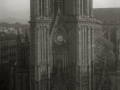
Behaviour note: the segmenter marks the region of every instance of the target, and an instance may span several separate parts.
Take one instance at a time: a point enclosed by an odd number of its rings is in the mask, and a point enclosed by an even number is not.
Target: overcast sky
[[[23,19],[21,18],[25,19],[29,19],[30,14],[29,16],[30,6],[30,0],[0,0],[0,19],[3,18],[10,18],[8,17],[18,18]],[[107,8],[116,7],[120,7],[120,0],[93,0],[93,5],[94,3],[93,7],[96,8]]]

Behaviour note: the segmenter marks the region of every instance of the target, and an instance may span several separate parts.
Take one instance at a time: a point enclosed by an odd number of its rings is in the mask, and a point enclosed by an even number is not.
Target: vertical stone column
[[[47,78],[48,76],[47,85],[47,90],[50,90],[50,71],[51,73],[50,66],[51,66],[50,63],[50,55],[49,57],[50,53],[50,48],[49,37],[50,39],[49,34],[49,26],[46,26],[46,56],[47,70]]]
[[[38,47],[38,34],[39,28],[37,26],[35,29],[35,56],[34,61],[35,59],[35,65],[34,63],[35,67],[35,74],[34,72],[35,76],[35,90],[38,90],[39,88],[39,74],[38,76],[39,72],[38,73],[39,69],[38,58],[38,50],[39,52]]]
[[[82,15],[82,0],[80,0],[80,15]]]
[[[81,46],[82,52],[81,57],[82,55],[81,64],[83,64],[84,56],[84,49],[83,51],[84,45],[84,40],[82,39],[84,39],[83,35],[84,37],[84,33],[83,30],[84,32],[82,25],[81,28],[82,29],[81,32]]]
[[[76,14],[78,17],[79,13],[79,0],[76,0]]]
[[[86,15],[87,9],[87,0],[84,0],[84,15]]]
[[[40,10],[39,4],[39,0],[36,1],[36,6],[37,18],[39,16],[40,12],[39,8]]]
[[[47,32],[46,30],[47,33],[46,38],[47,36],[46,40],[47,38],[47,45],[46,43],[47,51],[47,60],[49,65],[50,63],[50,55],[49,57],[50,52],[50,48],[49,37],[50,39],[49,34],[49,27],[47,26],[46,28]]]
[[[46,51],[47,53],[46,45],[47,39],[45,38],[47,38],[46,34],[46,30],[45,26],[42,26],[41,29],[41,42],[42,40],[41,45],[43,47],[39,47],[41,48],[42,58],[41,56],[42,60],[41,63],[42,63],[46,64],[46,60],[47,62],[46,57]]]
[[[82,33],[81,35],[81,27],[77,27],[76,30],[76,81],[78,82],[79,81],[79,84],[76,84],[76,90],[79,90],[80,88],[81,83],[80,82],[81,81],[80,78],[80,70],[81,60],[82,56],[81,58],[82,51],[81,48],[82,50],[81,45],[82,44],[81,41],[82,43],[81,37]]]
[[[69,15],[71,15],[71,13],[72,7],[70,7],[71,5],[71,0],[69,0],[68,4],[69,2],[68,12],[69,10]]]
[[[53,13],[51,9],[51,1],[53,4],[53,1],[48,0],[48,15],[52,15],[50,14]]]
[[[91,28],[91,47],[92,45],[91,54],[91,61],[92,59],[91,64],[91,73],[92,77],[91,80],[92,78],[91,83],[91,89],[94,90],[94,30],[92,26]]]
[[[92,27],[92,58],[94,62],[95,55],[94,57],[94,51],[95,53],[94,49],[95,47],[94,36],[94,29]]]
[[[31,26],[30,33],[30,37],[31,35],[30,40],[30,49],[31,47],[30,52],[30,89],[33,90],[34,90],[35,86],[35,26],[33,23]],[[31,44],[31,42],[32,42],[32,43]]]
[[[76,59],[76,65],[80,65],[78,64],[79,60],[79,31],[76,27],[76,38],[75,36],[76,40],[76,57],[77,61]]]
[[[85,64],[85,27],[83,25],[83,64]]]
[[[72,38],[73,44],[73,57],[74,63],[75,65],[77,61],[76,58],[76,38],[75,40],[76,36],[76,26],[72,28],[74,29],[72,30],[73,32],[73,37],[75,38]]]
[[[73,3],[72,7],[73,5],[73,9],[72,12],[73,10],[73,15],[75,15],[76,11],[76,5],[75,4],[76,0],[73,0],[72,3]]]
[[[81,31],[77,25],[76,30],[75,36],[76,42],[76,53],[75,51],[76,59],[76,68],[75,68],[76,70],[76,74],[75,79],[76,77],[76,82],[80,81],[79,80],[79,77],[78,77],[80,73],[79,70],[79,68],[78,68],[80,65],[80,50],[81,44],[80,46],[80,41],[81,37],[80,39]],[[76,87],[76,90],[78,90],[78,87],[80,87],[77,83],[75,87]]]
[[[86,9],[87,13],[87,16],[89,16],[89,1],[91,0],[87,0],[87,11]]]
[[[40,9],[41,13],[41,16],[43,16],[43,11],[42,6],[43,8],[42,0],[39,0],[42,2],[39,2],[41,6],[41,11]]]
[[[79,66],[80,65],[82,57],[81,58],[82,51],[81,48],[82,50],[81,46],[82,42],[81,41],[81,34],[82,36],[81,32],[81,28],[76,28],[76,60],[77,58],[76,65]]]
[[[39,65],[38,62],[39,62],[38,59],[38,50],[39,52],[38,47],[39,49],[38,43],[39,45],[38,40],[39,40],[38,37],[39,36],[38,33],[39,30],[40,29],[36,28],[35,33],[35,65],[38,66]]]
[[[64,5],[63,3],[64,7],[62,8],[64,9],[63,13],[66,14],[67,8],[67,7],[68,4],[67,1],[65,0],[63,1]],[[67,5],[66,6],[66,2],[67,3],[67,4]]]
[[[51,8],[53,12],[53,13],[50,13],[53,14],[54,12],[55,15],[55,7],[54,9],[55,5],[55,0],[52,1],[54,2],[51,2]]]
[[[80,26],[79,31],[79,63],[78,61],[79,65],[81,64],[82,56],[82,46],[81,48],[82,44],[82,40],[81,35],[82,37],[81,33],[82,31],[81,30],[82,28]]]
[[[34,14],[36,18],[37,14],[37,0],[35,0],[34,5],[34,13],[36,14]]]
[[[45,8],[46,6],[46,15],[50,14],[49,13],[49,1],[47,0],[46,0],[45,4],[46,2]]]
[[[41,32],[42,34],[42,32],[41,28],[42,29],[41,27],[38,32],[38,47],[39,45],[38,50],[38,55],[39,53],[38,57],[39,61],[38,60],[39,65],[42,61],[42,57],[41,59],[42,55],[42,47],[41,49],[42,45],[42,39],[41,41],[42,36]]]
[[[73,0],[70,0],[70,15],[73,15]]]
[[[44,8],[43,11],[44,9],[43,13],[44,11],[44,16],[48,15],[48,0],[42,0],[44,6],[42,7]]]
[[[91,0],[91,15],[93,18],[93,0]]]
[[[88,71],[88,78],[89,76],[88,83],[88,90],[91,90],[91,55],[92,49],[91,42],[92,36],[91,33],[92,31],[89,26],[88,31],[88,68],[89,66]]]
[[[90,0],[89,5],[90,6],[89,11],[91,17],[93,17],[93,0]]]
[[[70,16],[70,7],[69,9],[70,5],[70,1],[68,1],[66,0],[68,4],[67,7],[67,11],[66,11]]]
[[[44,62],[47,63],[47,44],[46,46],[47,42],[47,34],[46,27],[44,27],[44,33],[43,31],[44,35]]]
[[[87,27],[85,25],[84,29],[85,27],[85,62],[87,65],[87,53],[88,55],[87,51],[88,53],[87,48],[88,48],[87,45]]]
[[[80,17],[81,13],[81,0],[78,0],[78,8],[77,6],[78,10],[78,14]]]
[[[84,9],[84,5],[83,0],[81,0],[81,10],[82,14],[80,15],[83,15]]]
[[[82,90],[82,69],[80,64],[80,90]]]
[[[78,9],[78,0],[75,0],[75,14],[77,17]]]

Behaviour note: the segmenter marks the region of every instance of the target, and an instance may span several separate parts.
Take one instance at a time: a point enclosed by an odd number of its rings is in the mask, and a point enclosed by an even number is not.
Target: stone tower
[[[30,22],[31,44],[31,55],[30,68],[30,72],[31,90],[93,90],[94,84],[94,68],[94,57],[95,59],[94,52],[94,39],[95,41],[94,30],[95,26],[97,27],[101,27],[100,22],[93,18],[93,0],[30,0],[31,4],[31,18]]]

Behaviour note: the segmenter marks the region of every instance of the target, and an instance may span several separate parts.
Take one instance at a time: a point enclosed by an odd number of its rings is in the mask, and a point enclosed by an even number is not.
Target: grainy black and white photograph
[[[0,90],[120,90],[120,0],[0,0]]]

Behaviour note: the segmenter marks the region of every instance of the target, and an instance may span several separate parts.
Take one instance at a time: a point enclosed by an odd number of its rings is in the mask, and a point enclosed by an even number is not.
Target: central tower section
[[[94,57],[92,53],[93,51],[92,44],[94,43],[92,26],[91,21],[92,16],[93,18],[92,4],[92,0],[32,0],[30,1],[31,5],[31,17],[30,21],[31,45],[31,53],[30,68],[30,72],[31,90],[78,90],[82,89],[87,90],[87,88],[91,88],[91,63],[90,59]],[[88,77],[83,80],[81,79],[86,76]]]
[[[81,16],[86,17],[84,16],[93,17],[93,8],[92,10],[93,4],[93,0],[33,0],[33,1],[31,0],[31,18],[34,17],[39,17],[40,20],[40,17],[45,16],[43,17],[56,16],[58,8],[58,4],[59,4],[62,16],[63,15],[70,15]]]

